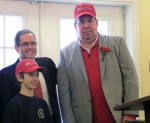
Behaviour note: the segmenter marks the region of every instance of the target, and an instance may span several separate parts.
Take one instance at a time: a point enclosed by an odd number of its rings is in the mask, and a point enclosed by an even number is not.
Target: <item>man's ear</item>
[[[19,53],[19,49],[17,45],[14,45],[14,47],[17,53]]]
[[[74,26],[76,30],[76,23],[74,23]]]
[[[20,74],[17,74],[16,77],[19,82],[22,82],[23,80],[23,79]]]
[[[96,18],[96,22],[98,28],[98,20]]]

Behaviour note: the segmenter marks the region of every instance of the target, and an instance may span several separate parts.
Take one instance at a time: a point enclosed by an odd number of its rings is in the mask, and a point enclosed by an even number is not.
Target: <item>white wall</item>
[[[28,2],[24,2],[12,1],[0,1],[0,14],[5,14],[16,15],[14,14],[19,15],[23,15],[24,17],[24,28],[27,28],[31,30],[35,33],[37,40],[38,44],[39,42],[39,10],[38,5],[33,5]],[[39,56],[40,52],[39,49],[37,55]],[[39,46],[37,47],[39,48]]]
[[[75,6],[75,4],[66,4],[50,3],[46,3],[40,2],[36,4],[30,4],[29,2],[17,1],[0,1],[0,14],[9,14],[7,13],[14,14],[23,14],[24,16],[24,28],[28,28],[34,32],[37,38],[38,46],[38,52],[37,56],[44,56],[52,58],[56,64],[58,63],[58,59],[60,47],[60,45],[59,40],[60,42],[59,33],[60,35],[59,28],[59,19],[62,17],[69,17],[73,18],[73,13]],[[106,19],[111,20],[111,24],[112,30],[111,34],[114,35],[119,35],[124,36],[124,26],[125,20],[124,22],[125,17],[124,13],[124,7],[99,6],[95,6],[95,7],[97,14],[97,18],[100,19]]]
[[[41,44],[41,56],[44,56],[53,57],[57,64],[58,60],[58,57],[60,48],[60,44],[59,41],[60,41],[59,19],[62,17],[67,17],[73,18],[73,13],[75,6],[74,4],[66,4],[48,3],[40,3],[41,21],[40,19],[41,25],[40,26],[41,36],[40,34],[41,39],[40,42],[41,40],[40,46]],[[99,6],[95,6],[95,8],[97,12],[97,18],[100,19],[104,19],[111,20],[111,24],[112,30],[111,34],[116,35],[124,36],[124,7],[113,7]]]

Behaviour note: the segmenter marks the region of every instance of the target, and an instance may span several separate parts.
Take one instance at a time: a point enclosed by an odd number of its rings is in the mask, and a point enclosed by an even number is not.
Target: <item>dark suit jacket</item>
[[[3,117],[5,108],[8,103],[20,90],[20,88],[17,82],[17,80],[15,76],[15,70],[16,66],[19,61],[19,58],[15,63],[5,68],[0,71],[0,123],[3,123]],[[45,79],[49,95],[49,102],[51,103],[53,114],[52,118],[53,118],[54,123],[61,123],[60,113],[58,103],[56,90],[57,78],[56,80],[57,69],[54,62],[49,58],[43,57],[41,58],[35,58],[35,61],[40,65],[38,66],[45,67],[47,69],[47,73],[46,71],[43,75]]]

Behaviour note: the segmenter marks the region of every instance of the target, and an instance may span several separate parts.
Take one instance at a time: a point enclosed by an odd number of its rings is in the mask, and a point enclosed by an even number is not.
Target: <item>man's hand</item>
[[[126,116],[123,116],[122,121],[122,123],[125,123],[126,120],[135,120],[131,118]]]

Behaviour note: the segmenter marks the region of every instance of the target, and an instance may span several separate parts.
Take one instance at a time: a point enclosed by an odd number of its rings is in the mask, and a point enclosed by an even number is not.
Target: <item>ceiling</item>
[[[130,0],[125,0],[126,2],[124,4],[123,0],[13,0],[16,1],[25,1],[33,3],[40,2],[46,2],[57,3],[61,3],[76,4],[82,2],[89,2],[93,4],[94,5],[100,5],[115,6],[123,6],[127,4],[128,2],[127,1],[132,1]]]

